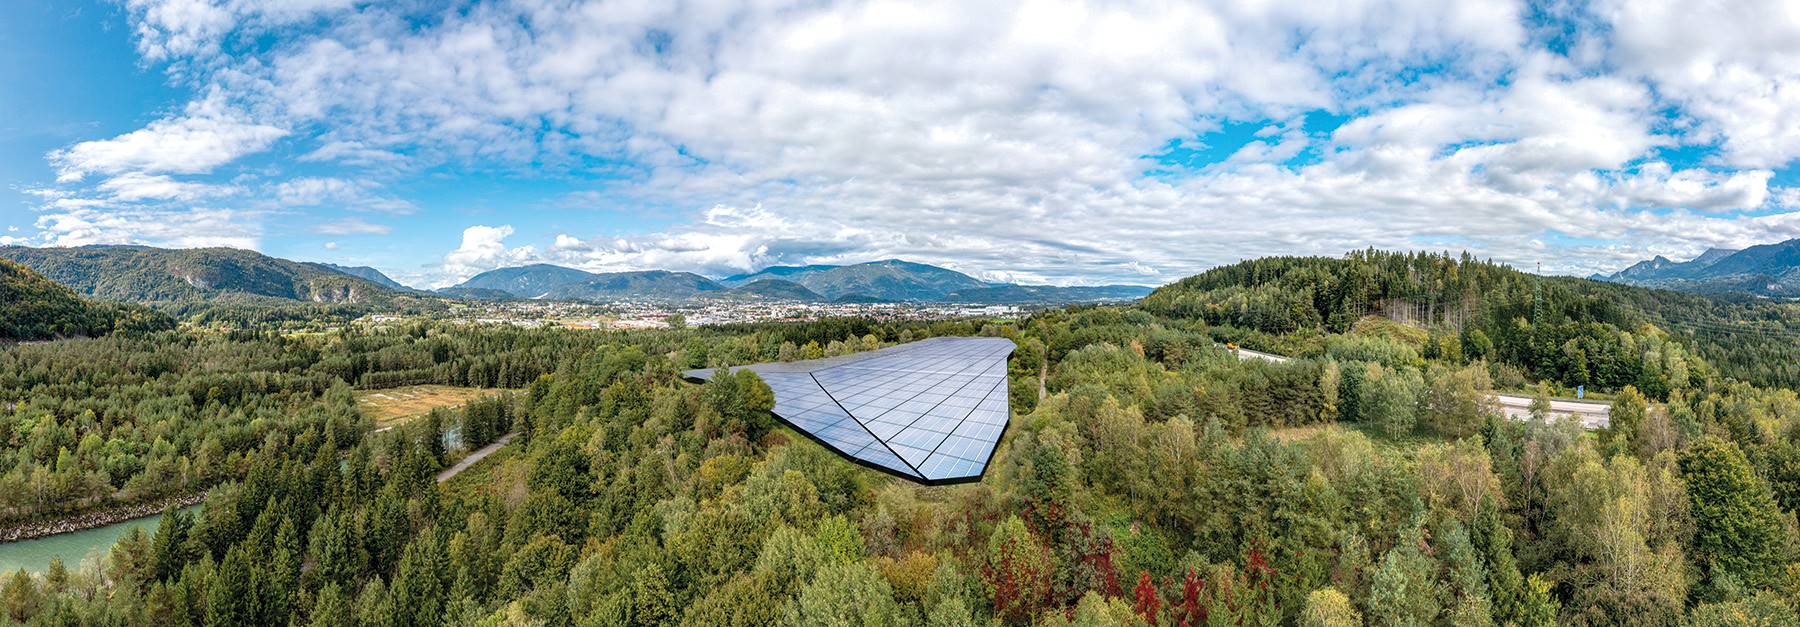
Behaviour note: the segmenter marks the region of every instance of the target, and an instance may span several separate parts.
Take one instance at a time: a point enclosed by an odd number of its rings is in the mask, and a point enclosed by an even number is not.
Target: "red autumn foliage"
[[[1161,608],[1161,602],[1151,577],[1148,572],[1142,572],[1134,591],[1135,599],[1134,610],[1144,621],[1152,625],[1157,624],[1157,618]]]
[[[1205,581],[1199,577],[1194,569],[1190,568],[1185,574],[1182,589],[1182,594],[1179,604],[1172,609],[1173,617],[1178,625],[1185,627],[1191,627],[1205,623],[1207,618],[1206,608],[1201,604],[1201,595],[1205,589]]]

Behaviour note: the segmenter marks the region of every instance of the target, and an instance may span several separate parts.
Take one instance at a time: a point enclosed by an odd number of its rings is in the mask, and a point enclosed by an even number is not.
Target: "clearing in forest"
[[[511,390],[506,389],[461,387],[431,384],[408,386],[386,389],[356,391],[355,396],[359,409],[376,422],[379,428],[402,422],[423,415],[436,408],[459,407],[469,401],[494,396]]]

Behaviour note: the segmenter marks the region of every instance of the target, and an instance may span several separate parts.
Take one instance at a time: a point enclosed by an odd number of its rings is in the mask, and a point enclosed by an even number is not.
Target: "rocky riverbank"
[[[180,508],[197,504],[204,500],[206,494],[202,493],[146,503],[114,507],[52,521],[26,523],[0,529],[0,543],[39,538],[100,527],[147,516],[156,515],[171,506]]]

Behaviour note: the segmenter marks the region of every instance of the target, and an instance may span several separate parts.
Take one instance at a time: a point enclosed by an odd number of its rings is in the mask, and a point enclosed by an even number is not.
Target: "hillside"
[[[755,273],[730,277],[724,281],[727,285],[748,283],[764,279],[777,278],[796,283],[829,299],[837,300],[847,296],[858,296],[889,301],[941,301],[956,291],[988,287],[986,283],[959,272],[931,265],[891,259],[843,266],[778,266],[767,268]]]
[[[804,302],[818,302],[826,300],[817,293],[791,281],[765,278],[720,291],[706,293],[703,297],[713,299],[751,301],[770,300]]]
[[[0,248],[0,257],[20,263],[83,295],[104,300],[136,302],[170,302],[203,300],[242,295],[318,303],[365,303],[383,300],[399,294],[396,290],[322,266],[274,258],[251,251],[230,248],[164,249],[140,246],[88,246],[73,248],[39,248],[11,246]]]
[[[71,290],[50,280],[22,265],[0,259],[0,341],[44,340],[60,337],[105,335],[116,330],[169,328],[173,325],[166,316],[140,307],[106,303],[94,303],[82,299]]]
[[[705,293],[719,291],[726,288],[711,280],[693,273],[656,270],[596,274],[586,282],[565,286],[557,291],[558,297],[585,300],[646,299],[655,300],[681,300]]]
[[[1780,298],[1800,298],[1800,238],[1783,242],[1756,246],[1740,250],[1711,249],[1689,261],[1675,262],[1661,256],[1635,264],[1611,275],[1598,275],[1592,278],[1618,283],[1710,294],[1737,293]]]
[[[474,289],[495,290],[520,298],[551,298],[564,287],[582,283],[595,278],[595,274],[579,270],[547,264],[534,264],[525,266],[501,268],[481,273],[455,286],[450,289]]]
[[[1283,334],[1313,329],[1344,333],[1363,315],[1380,315],[1433,329],[1430,349],[1515,364],[1533,377],[1613,389],[1632,381],[1643,368],[1675,368],[1666,352],[1647,356],[1641,345],[1648,336],[1667,333],[1729,376],[1765,385],[1800,387],[1800,305],[1724,299],[1567,277],[1541,277],[1466,256],[1360,251],[1342,258],[1274,257],[1223,266],[1160,288],[1145,298],[1141,307],[1161,315],[1198,319],[1245,334]]]
[[[700,294],[722,290],[726,288],[711,280],[692,273],[656,270],[607,273],[594,273],[546,264],[536,264],[527,266],[503,268],[482,273],[444,292],[448,294],[483,294],[490,296],[497,291],[517,298],[563,300],[615,300],[620,299],[683,300]]]
[[[755,272],[732,275],[719,280],[722,285],[735,287],[762,280],[773,279],[787,280],[796,275],[802,275],[820,272],[840,267],[835,265],[817,264],[802,266],[771,266]]]
[[[512,298],[598,301],[626,299],[675,300],[702,298],[717,300],[779,300],[840,303],[941,302],[993,304],[1047,305],[1087,302],[1133,301],[1149,293],[1151,288],[1125,285],[1080,287],[1028,286],[983,282],[964,274],[932,265],[895,260],[846,265],[771,266],[756,272],[731,276],[716,281],[690,273],[656,270],[599,274],[547,264],[503,268],[485,272],[438,293],[450,296],[493,299],[503,294]]]
[[[376,284],[396,290],[405,290],[410,289],[387,276],[377,269],[367,266],[344,266],[328,263],[316,264],[337,272],[364,279]]]
[[[1024,305],[1045,305],[1080,302],[1125,302],[1138,300],[1151,293],[1154,288],[1128,285],[1074,286],[1070,287],[1002,284],[976,288],[958,290],[945,296],[944,300],[955,302]]]
[[[507,291],[490,288],[458,287],[450,287],[435,290],[435,294],[456,298],[480,300],[510,300],[518,298]]]

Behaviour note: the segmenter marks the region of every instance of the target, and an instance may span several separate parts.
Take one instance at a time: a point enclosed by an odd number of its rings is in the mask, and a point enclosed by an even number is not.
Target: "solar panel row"
[[[821,360],[747,366],[768,382],[776,397],[775,414],[846,456],[917,481],[941,484],[980,478],[1008,421],[1006,362],[1015,345],[1005,338],[935,338],[870,352]],[[691,371],[688,375],[709,379],[711,371]]]

